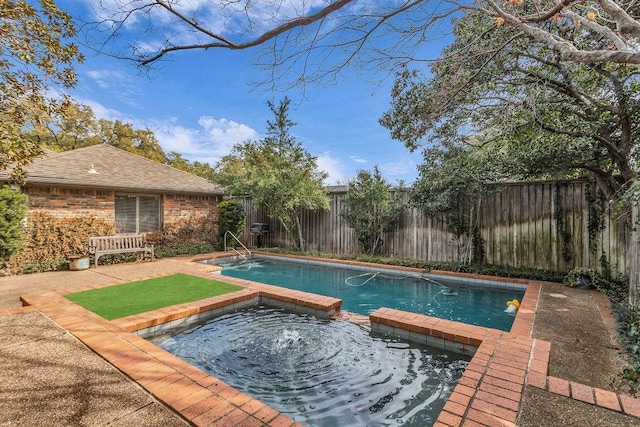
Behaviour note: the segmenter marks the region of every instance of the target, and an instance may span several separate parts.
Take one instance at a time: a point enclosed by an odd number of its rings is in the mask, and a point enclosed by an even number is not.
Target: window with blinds
[[[160,230],[161,220],[160,196],[127,194],[116,194],[115,201],[115,216],[116,228],[118,233],[143,233],[156,231]]]

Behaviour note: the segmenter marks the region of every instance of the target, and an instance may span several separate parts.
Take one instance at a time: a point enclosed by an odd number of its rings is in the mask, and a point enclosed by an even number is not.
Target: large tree
[[[301,217],[303,210],[329,209],[329,199],[322,183],[328,175],[318,169],[316,158],[307,152],[291,133],[291,129],[295,124],[289,117],[290,99],[286,98],[277,106],[269,101],[268,106],[274,116],[273,120],[268,120],[266,136],[261,141],[248,141],[235,145],[230,154],[224,157],[217,166],[218,180],[226,189],[229,196],[248,196],[257,206],[267,209],[271,217],[278,219],[291,237],[298,250],[305,251],[306,246],[302,230]]]
[[[138,155],[163,163],[168,163],[167,157],[152,131],[148,129],[138,129],[132,124],[118,120],[96,119],[91,108],[87,106],[69,101],[47,120],[42,120],[41,124],[25,132],[25,136],[43,146],[56,151],[65,151],[97,144],[107,144]]]
[[[65,106],[67,100],[49,96],[46,91],[53,86],[69,88],[76,83],[76,75],[72,68],[75,61],[81,61],[82,57],[76,45],[71,42],[76,33],[71,17],[59,9],[53,0],[0,0],[0,170],[7,170],[16,179],[23,177],[24,167],[35,157],[42,153],[42,148],[38,141],[25,136],[24,130],[38,126],[52,114]]]
[[[309,79],[320,80],[340,74],[346,65],[355,61],[376,67],[408,62],[419,57],[419,50],[431,40],[441,38],[449,18],[469,12],[481,13],[498,24],[514,29],[521,35],[534,38],[556,51],[562,60],[583,63],[614,62],[640,64],[640,53],[637,48],[640,27],[637,4],[630,0],[511,0],[507,2],[484,0],[473,2],[412,0],[390,1],[321,0],[233,0],[200,1],[172,0],[102,0],[102,8],[96,11],[93,36],[101,37],[99,41],[91,40],[94,45],[103,46],[106,40],[114,48],[110,53],[134,59],[141,65],[149,65],[171,54],[194,49],[218,49],[241,50],[261,46],[266,48],[258,62],[269,67],[278,66],[279,72],[269,74],[276,79],[283,78],[290,84]],[[587,35],[593,43],[583,44],[579,39]],[[577,34],[567,28],[579,28]]]
[[[175,168],[188,172],[206,179],[213,182],[216,176],[215,171],[207,162],[191,161],[185,158],[179,153],[172,151],[167,154],[167,157],[166,163]]]
[[[392,137],[401,141],[411,150],[435,144],[473,147],[484,155],[491,153],[491,161],[501,166],[505,177],[522,178],[594,176],[610,196],[635,177],[640,131],[638,118],[640,95],[637,68],[618,64],[578,64],[562,62],[560,54],[533,37],[522,37],[512,28],[499,26],[482,14],[469,14],[457,23],[455,30],[456,40],[432,67],[429,75],[406,69],[399,74],[392,92],[392,107],[380,120],[391,132]],[[580,32],[573,27],[568,31]]]
[[[69,100],[57,111],[37,126],[26,131],[24,135],[36,144],[57,151],[65,151],[102,143],[114,146],[124,150],[194,174],[212,181],[215,175],[213,168],[209,164],[196,161],[192,162],[184,158],[181,154],[174,152],[165,153],[152,131],[147,128],[143,129],[137,128],[132,124],[118,120],[97,119],[89,106],[73,102]]]
[[[101,143],[107,144],[133,153],[161,163],[167,163],[167,158],[161,146],[152,131],[148,129],[137,129],[131,124],[117,120],[113,121],[105,119],[101,119],[97,121],[100,129],[98,134]]]
[[[26,131],[25,135],[36,142],[47,148],[57,151],[65,151],[101,143],[99,135],[100,126],[94,116],[92,109],[88,106],[72,102],[68,102],[47,120],[43,120],[40,125]]]
[[[418,166],[419,176],[410,191],[410,203],[428,217],[445,222],[454,237],[458,261],[466,263],[484,263],[484,247],[479,227],[481,207],[487,195],[500,190],[499,186],[486,184],[501,182],[508,174],[495,158],[493,152],[454,142],[444,141],[442,145],[435,145],[423,151],[424,161]]]

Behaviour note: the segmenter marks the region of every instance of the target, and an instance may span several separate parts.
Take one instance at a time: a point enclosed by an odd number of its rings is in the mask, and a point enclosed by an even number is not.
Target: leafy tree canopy
[[[24,136],[24,130],[38,126],[51,115],[65,106],[67,100],[48,97],[46,93],[51,86],[72,87],[76,81],[76,74],[72,68],[73,63],[84,60],[76,45],[71,42],[76,33],[71,16],[61,11],[52,0],[0,0],[0,170],[8,170],[14,179],[23,178],[24,168],[34,157],[42,154],[41,146],[35,141]]]
[[[98,135],[101,143],[107,144],[139,155],[161,163],[167,163],[167,158],[164,152],[152,131],[148,129],[135,129],[133,125],[128,123],[124,123],[119,120],[112,121],[101,118],[98,122],[100,130]]]
[[[215,170],[206,162],[190,161],[177,152],[172,151],[167,154],[166,163],[171,166],[184,171],[188,172],[206,179],[212,182],[216,182],[216,177]]]
[[[270,216],[279,220],[295,242],[298,249],[305,250],[301,224],[301,210],[329,209],[329,199],[323,187],[323,182],[328,175],[318,169],[316,158],[307,152],[291,133],[291,129],[295,124],[289,117],[290,100],[285,97],[277,107],[269,101],[268,106],[274,116],[273,120],[267,120],[267,130],[265,138],[259,141],[248,141],[235,145],[230,153],[217,164],[218,182],[223,185],[230,196],[247,196],[258,206],[268,209]]]
[[[369,255],[375,255],[379,253],[384,242],[383,238],[385,233],[393,231],[398,227],[404,206],[403,202],[397,198],[397,194],[391,195],[392,188],[390,184],[385,181],[376,165],[372,173],[368,171],[359,170],[355,179],[349,182],[349,190],[343,200],[344,208],[341,214],[346,221],[349,227],[354,229],[357,238],[364,252]]]
[[[46,147],[55,151],[65,151],[97,144],[107,144],[158,162],[167,164],[210,180],[214,179],[214,169],[207,163],[191,162],[175,151],[166,155],[151,129],[137,129],[131,124],[118,120],[96,119],[92,110],[89,106],[75,103],[69,101],[47,120],[45,120],[39,125],[25,132],[25,136],[31,140],[36,145]]]
[[[535,38],[521,36],[512,28],[499,26],[482,14],[468,14],[457,23],[455,29],[456,40],[431,67],[431,75],[427,78],[419,72],[406,69],[399,73],[392,92],[392,107],[381,119],[381,123],[390,130],[392,137],[401,141],[411,150],[432,145],[467,147],[478,151],[478,155],[489,156],[503,171],[501,176],[513,179],[524,178],[592,176],[611,194],[635,177],[638,151],[640,92],[637,69],[626,65],[606,64],[577,64],[562,62],[559,54]],[[429,166],[428,159],[420,170],[425,171]]]

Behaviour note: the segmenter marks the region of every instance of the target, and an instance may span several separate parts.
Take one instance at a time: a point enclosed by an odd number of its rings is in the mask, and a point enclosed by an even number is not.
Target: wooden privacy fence
[[[577,266],[588,266],[598,269],[603,256],[615,271],[626,272],[631,231],[628,220],[620,219],[620,214],[603,203],[592,181],[571,181],[567,182],[541,182],[502,184],[494,187],[495,191],[481,200],[477,219],[487,263],[506,266],[539,268],[565,272]],[[417,209],[409,208],[403,214],[399,230],[385,235],[382,256],[436,261],[461,261],[461,247],[465,242],[456,238],[443,218],[423,216]],[[347,188],[342,186],[330,189],[331,208],[327,211],[303,212],[302,218],[303,234],[308,249],[337,254],[358,254],[360,250],[355,235],[340,215]],[[241,240],[255,246],[258,239],[249,232],[250,223],[263,222],[269,223],[271,232],[261,237],[261,246],[291,248],[292,244],[279,221],[263,210],[254,208],[250,200],[245,200],[245,208],[247,223]],[[405,201],[409,198],[406,192],[400,195]]]

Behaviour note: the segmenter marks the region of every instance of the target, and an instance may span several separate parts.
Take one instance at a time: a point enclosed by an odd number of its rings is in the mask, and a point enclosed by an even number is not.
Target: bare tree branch
[[[640,24],[634,19],[624,10],[611,0],[598,0],[599,5],[611,16],[617,24],[617,31],[621,34],[626,34],[637,37],[640,37]]]
[[[606,62],[640,65],[640,24],[637,19],[639,7],[630,0],[554,0],[542,3],[537,0],[479,0],[473,3],[456,0],[403,0],[399,2],[339,0],[115,0],[104,0],[104,10],[97,11],[99,18],[93,27],[97,32],[106,31],[104,51],[111,44],[114,56],[125,56],[116,36],[127,38],[131,44],[129,57],[143,67],[149,67],[172,53],[189,50],[221,48],[235,51],[263,46],[262,67],[273,69],[269,72],[273,80],[292,80],[296,82],[318,82],[340,75],[351,63],[372,70],[393,69],[412,61],[424,61],[425,57],[418,54],[433,39],[444,37],[450,28],[447,18],[459,12],[481,12],[495,19],[497,25],[505,25],[545,43],[559,53],[562,61],[594,64]],[[108,11],[107,5],[118,5]]]
[[[147,65],[158,60],[167,54],[173,52],[180,50],[202,49],[217,48],[221,47],[234,50],[245,49],[263,44],[282,34],[286,33],[298,27],[308,26],[341,9],[354,0],[338,0],[324,8],[314,14],[297,18],[278,26],[271,30],[267,31],[250,41],[242,43],[235,43],[198,25],[195,20],[187,18],[175,10],[170,3],[163,0],[155,0],[156,3],[164,8],[184,22],[217,41],[209,43],[195,44],[167,47],[162,49],[156,54],[140,60],[141,65]]]

